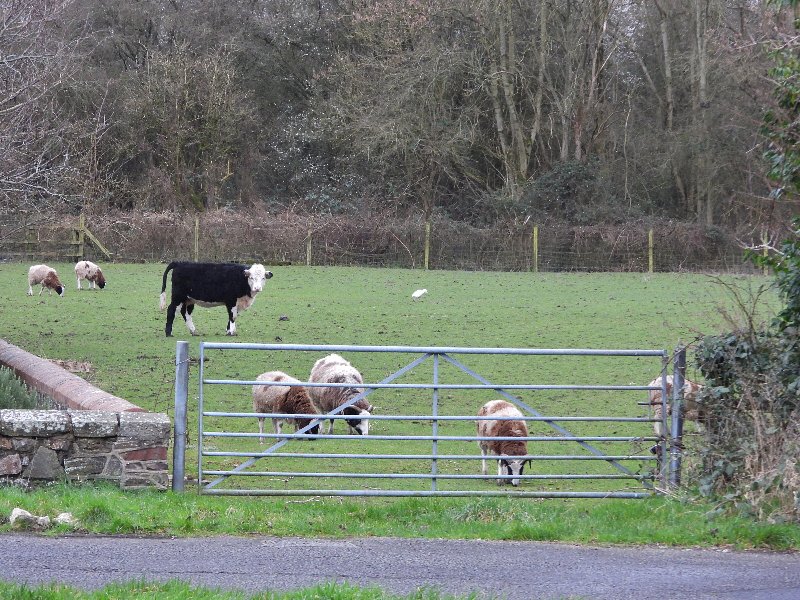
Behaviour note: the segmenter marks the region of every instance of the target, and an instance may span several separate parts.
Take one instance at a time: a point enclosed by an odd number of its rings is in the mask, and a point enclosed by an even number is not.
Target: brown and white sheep
[[[253,408],[255,413],[318,414],[318,410],[314,407],[305,386],[267,385],[253,385]],[[281,434],[282,422],[294,421],[295,431],[302,429],[311,423],[312,419],[308,418],[272,417],[274,433]],[[277,382],[300,383],[298,380],[280,371],[271,371],[259,375],[256,380]],[[260,435],[264,434],[264,423],[265,417],[257,417]],[[305,433],[316,436],[320,426],[316,424]],[[259,437],[259,442],[263,444],[263,438]]]
[[[75,268],[74,268],[76,276],[78,290],[82,290],[82,280],[86,279],[89,283],[89,288],[94,289],[96,284],[101,290],[106,286],[106,281],[102,272],[98,265],[88,260],[83,260],[76,263]]]
[[[29,267],[28,278],[29,287],[26,295],[33,296],[33,285],[41,284],[41,289],[39,295],[47,288],[51,296],[54,290],[59,296],[63,296],[65,290],[58,277],[56,270],[44,264],[40,264]]]
[[[528,438],[528,430],[526,421],[522,419],[523,415],[516,406],[504,400],[494,400],[485,404],[478,412],[478,417],[505,417],[505,420],[478,419],[477,424],[477,434],[479,438]],[[486,455],[490,453],[504,458],[498,458],[498,486],[509,482],[514,486],[519,486],[525,462],[530,463],[530,459],[520,458],[507,458],[516,456],[523,457],[527,455],[527,440],[481,439],[478,442],[482,455],[482,474],[487,475]],[[519,416],[520,420],[511,419]]]
[[[697,401],[697,397],[703,386],[685,378],[683,388],[683,400],[682,405],[685,420],[701,421],[704,417],[704,413]],[[652,408],[654,418],[658,420],[653,424],[656,435],[663,438],[665,434],[662,419],[663,412],[662,403],[662,379],[660,376],[647,385],[660,388],[648,391],[650,404]],[[666,375],[666,388],[667,396],[666,401],[668,416],[672,414],[671,405],[673,390],[673,375]]]
[[[363,384],[363,379],[359,371],[355,368],[344,358],[336,354],[331,354],[316,361],[310,375],[309,382],[316,383],[351,383],[355,385]],[[309,387],[310,397],[322,414],[328,413],[345,404],[358,394],[362,393],[365,389],[358,387]],[[367,435],[369,427],[368,419],[374,407],[362,398],[344,409],[338,414],[349,415],[353,417],[345,419],[349,427],[350,433],[354,435]],[[327,433],[332,434],[334,426],[334,419],[330,419]]]

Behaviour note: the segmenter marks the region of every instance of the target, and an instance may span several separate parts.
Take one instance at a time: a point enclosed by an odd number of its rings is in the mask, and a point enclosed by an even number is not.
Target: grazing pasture
[[[237,338],[219,335],[225,308],[213,308],[194,312],[199,337],[192,338],[179,328],[174,339],[164,338],[159,299],[164,264],[105,264],[103,273],[115,283],[103,293],[26,296],[28,264],[0,263],[0,337],[42,357],[90,363],[92,371],[80,374],[103,389],[153,411],[172,413],[175,339],[190,340],[190,356],[196,359],[199,340],[227,342],[540,348],[612,348],[673,349],[678,343],[690,343],[699,335],[729,328],[722,316],[734,303],[713,277],[691,274],[548,274],[480,272],[457,272],[264,265],[275,274],[250,308],[237,321]],[[658,375],[657,361],[599,359],[568,362],[543,358],[532,364],[490,356],[480,364],[480,372],[495,381],[507,383],[589,383],[646,384]],[[206,366],[214,377],[251,380],[264,371],[283,370],[302,380],[320,355],[296,352],[279,353],[233,352],[222,350],[209,355]],[[631,405],[648,398],[626,398],[622,407],[618,395],[607,393],[577,397],[554,391],[535,406],[546,415],[575,409],[575,402],[591,402],[597,414],[630,414]],[[379,414],[429,414],[430,392],[378,391],[369,398]],[[390,355],[346,355],[362,373],[366,382],[376,382],[406,363]],[[210,395],[207,410],[252,411],[251,387],[226,386]],[[442,398],[451,414],[474,415],[483,403],[497,396],[485,391],[469,394],[446,390]],[[767,283],[763,278],[730,276],[723,280],[741,287]],[[196,459],[196,414],[190,413],[189,461]],[[256,418],[240,419],[234,427],[243,432],[258,432]],[[190,368],[190,409],[197,395],[196,366]],[[229,443],[233,449],[259,448],[254,438]],[[389,433],[387,422],[374,421],[369,434]],[[428,289],[424,299],[415,303],[410,296],[416,289]],[[479,474],[479,460],[461,468]],[[422,367],[414,380],[426,381],[430,374]],[[52,264],[60,272],[70,272],[72,264]],[[463,422],[462,428],[474,436],[475,423]],[[474,442],[468,445],[470,454],[480,455]],[[696,378],[689,355],[689,378]],[[239,462],[231,459],[221,464],[229,468]],[[375,451],[364,440],[360,449]],[[298,442],[307,447],[321,442]],[[774,307],[763,307],[766,317]],[[482,482],[489,490],[495,482]],[[637,407],[643,416],[648,407]]]

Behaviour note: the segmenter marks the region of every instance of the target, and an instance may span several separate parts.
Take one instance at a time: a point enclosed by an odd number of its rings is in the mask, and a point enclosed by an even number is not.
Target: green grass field
[[[671,348],[729,327],[724,318],[734,301],[713,278],[700,275],[463,273],[341,268],[274,267],[274,277],[252,307],[238,319],[236,342],[324,344],[397,345],[534,348]],[[172,535],[252,534],[329,536],[366,535],[569,541],[580,543],[659,543],[673,545],[725,545],[782,549],[800,547],[796,526],[753,522],[746,518],[715,514],[711,504],[690,500],[685,494],[634,501],[594,500],[534,500],[510,498],[237,498],[152,492],[124,493],[107,486],[58,486],[27,493],[15,488],[0,488],[0,515],[19,505],[37,515],[73,511],[85,532]],[[176,322],[174,339],[163,336],[165,314],[157,309],[164,265],[103,265],[109,284],[105,290],[77,292],[70,265],[55,264],[68,288],[66,296],[25,296],[27,264],[0,264],[0,337],[42,357],[87,362],[91,368],[83,376],[98,386],[150,410],[173,413],[175,340],[188,339],[195,359],[200,341],[233,341],[224,336],[225,309],[196,309],[195,322],[203,336],[189,339],[183,323]],[[544,358],[476,361],[470,356],[464,360],[495,382],[593,382],[639,384],[648,382],[659,370],[650,360],[564,362]],[[315,357],[305,353],[266,353],[214,351],[206,363],[207,375],[249,379],[264,371],[280,368],[298,377],[306,377]],[[380,414],[404,414],[430,407],[429,392],[376,391],[374,401]],[[473,415],[488,392],[442,392],[442,413]],[[359,354],[357,366],[373,382],[406,363],[407,357]],[[242,411],[251,411],[250,389],[227,385],[225,393],[213,392],[209,401]],[[564,409],[566,398],[556,394],[530,401],[543,411],[587,410],[590,401]],[[635,412],[636,398],[626,398],[624,407],[613,393],[590,410]],[[197,364],[192,363],[190,387],[190,427],[196,422]],[[745,287],[767,283],[767,279],[726,277],[724,281]],[[422,302],[412,303],[410,293],[421,286],[430,290]],[[196,461],[196,427],[190,433],[189,461]],[[240,431],[257,432],[255,419],[240,419]],[[465,472],[478,473],[478,461],[458,466]],[[473,483],[485,490],[498,489],[492,480]],[[389,422],[375,422],[372,432],[388,431]],[[529,480],[521,488],[555,484]],[[413,377],[420,382],[430,374],[421,368]],[[470,442],[463,450],[478,455],[476,444]],[[292,442],[312,447],[320,442]]]
[[[552,274],[449,272],[323,267],[273,267],[274,275],[252,307],[237,319],[237,337],[224,336],[226,317],[224,308],[196,309],[193,317],[201,335],[192,338],[179,318],[175,320],[175,338],[164,337],[165,314],[157,309],[164,264],[104,264],[107,289],[77,292],[70,264],[54,264],[66,286],[66,296],[25,296],[27,264],[0,263],[0,299],[3,303],[0,331],[2,338],[46,358],[89,362],[92,368],[86,378],[102,388],[150,410],[169,411],[173,401],[175,340],[190,339],[193,358],[200,341],[274,343],[383,345],[532,348],[623,348],[672,349],[680,343],[689,343],[699,336],[725,329],[720,307],[731,307],[731,300],[713,278],[701,275],[654,274]],[[279,367],[298,377],[307,375],[316,357],[298,354],[272,365],[270,357],[237,355],[229,374],[252,375]],[[381,356],[362,355],[357,365],[368,380],[377,379],[390,367]],[[535,368],[545,377],[572,378],[581,367],[560,364]],[[658,372],[644,363],[640,369],[624,369],[632,381],[645,382]],[[430,290],[421,302],[411,302],[410,293],[421,286]],[[767,282],[758,278],[727,277],[744,285]],[[492,366],[497,377],[509,375],[500,364]],[[584,374],[601,376],[608,366],[598,365],[597,372]]]
[[[200,341],[269,343],[563,349],[668,349],[727,327],[722,316],[731,310],[733,300],[715,278],[701,275],[654,274],[557,274],[445,272],[351,268],[278,267],[251,309],[238,317],[236,338],[225,336],[225,308],[195,309],[194,319],[200,334],[192,339],[178,315],[172,339],[164,337],[165,314],[157,309],[164,265],[104,264],[107,289],[77,291],[70,264],[55,264],[67,289],[65,296],[25,295],[27,264],[0,264],[0,287],[4,309],[0,323],[0,337],[42,357],[88,363],[90,371],[81,375],[103,389],[152,411],[173,413],[175,340],[190,340],[190,438],[187,473],[196,469],[197,451],[198,345]],[[644,385],[660,373],[661,361],[654,358],[465,355],[454,357],[494,383],[517,384]],[[429,490],[430,480],[357,479],[348,481],[283,476],[292,471],[414,474],[430,472],[430,461],[298,458],[261,460],[251,469],[272,476],[232,478],[219,487],[280,490],[332,488]],[[644,392],[552,390],[514,392],[543,415],[647,417]],[[254,380],[259,373],[277,368],[305,381],[319,353],[287,351],[272,352],[209,350],[204,363],[205,379]],[[369,440],[292,441],[282,450],[300,453],[429,454],[431,441],[374,440],[374,435],[432,435],[430,422],[374,420]],[[376,390],[369,398],[380,416],[431,415],[431,390]],[[347,355],[369,382],[377,382],[416,358],[417,354],[353,353]],[[252,412],[250,386],[204,386],[205,411]],[[492,390],[441,390],[438,414],[471,417],[484,402],[500,396]],[[524,491],[641,490],[637,481],[526,480]],[[560,476],[568,473],[620,474],[604,461],[538,460],[530,473]],[[653,432],[647,423],[569,423],[567,429],[577,436],[649,436]],[[246,453],[264,450],[253,438],[206,437],[203,450]],[[205,431],[256,433],[254,418],[208,417]],[[597,442],[592,445],[612,455],[646,455],[651,441]],[[572,442],[530,442],[529,453],[543,455],[586,454]],[[437,470],[443,475],[477,475],[479,460],[439,460]],[[439,442],[441,454],[480,456],[475,441]],[[441,421],[440,435],[474,436],[474,421]],[[204,470],[227,470],[243,462],[242,456],[204,457]],[[438,375],[441,383],[476,383],[468,376],[444,362]],[[396,382],[432,383],[430,360]],[[758,277],[725,277],[728,286],[753,287],[768,282]],[[531,435],[550,437],[559,434],[545,423],[531,422]],[[494,481],[470,480],[466,488],[491,493],[497,489]],[[645,476],[655,468],[650,461],[632,461],[625,466]],[[465,489],[465,481],[441,479],[439,490]],[[430,291],[420,302],[412,302],[410,292],[423,287]],[[339,420],[335,433],[344,433],[345,425]]]

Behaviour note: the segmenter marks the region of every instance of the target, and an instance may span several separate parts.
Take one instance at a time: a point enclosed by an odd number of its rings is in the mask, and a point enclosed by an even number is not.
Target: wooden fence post
[[[79,219],[79,226],[77,236],[77,242],[78,242],[76,259],[81,260],[85,257],[85,232],[86,230],[85,217],[84,213],[81,213]]]
[[[533,254],[532,269],[534,273],[538,273],[539,269],[538,265],[539,257],[538,258],[539,253],[538,230],[538,225],[534,225],[532,233],[532,244]]]
[[[425,228],[424,254],[424,269],[429,271],[430,240],[431,226],[430,221],[426,221]]]
[[[197,262],[199,261],[199,215],[195,213],[194,236],[194,261]]]
[[[766,233],[762,233],[762,246],[763,244],[762,254],[764,259],[768,259],[768,239]],[[765,265],[763,268],[763,275],[768,277],[769,273],[769,267]]]
[[[648,234],[648,273],[652,274],[654,271],[654,233],[652,228],[650,228]]]
[[[309,227],[306,242],[306,265],[311,267],[312,253],[312,231]]]
[[[26,231],[25,236],[25,259],[29,260],[35,253],[34,249],[37,244],[35,237],[36,231],[32,224],[25,224]]]

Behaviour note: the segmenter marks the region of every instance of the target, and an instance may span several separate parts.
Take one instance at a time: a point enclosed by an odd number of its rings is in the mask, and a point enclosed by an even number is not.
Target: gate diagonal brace
[[[277,442],[267,449],[259,456],[251,458],[234,468],[231,472],[212,481],[203,489],[207,490],[217,486],[229,477],[242,471],[248,468],[260,459],[267,457],[275,452],[290,441],[290,439],[285,439]],[[335,415],[340,413],[346,408],[363,398],[374,392],[375,388],[370,388],[355,396],[345,403],[336,408],[332,411],[315,419],[306,426],[296,432],[299,435],[305,433],[317,424],[323,422],[327,416]],[[430,353],[426,353],[378,383],[383,384],[390,383],[400,377],[432,356]]]
[[[457,360],[445,354],[440,355],[448,362],[487,386],[492,387],[493,384],[464,365]],[[497,392],[514,404],[527,411],[533,416],[541,418],[543,415],[520,400],[499,387],[493,387]],[[594,455],[600,457],[606,456],[605,454],[590,444],[576,438],[575,442]],[[544,422],[566,437],[575,438],[577,437],[569,431],[553,421],[548,420],[544,420]],[[609,464],[613,465],[616,469],[632,477],[636,477],[634,473],[616,460],[612,459],[608,459]],[[654,489],[651,483],[641,479],[642,484],[647,488]]]

